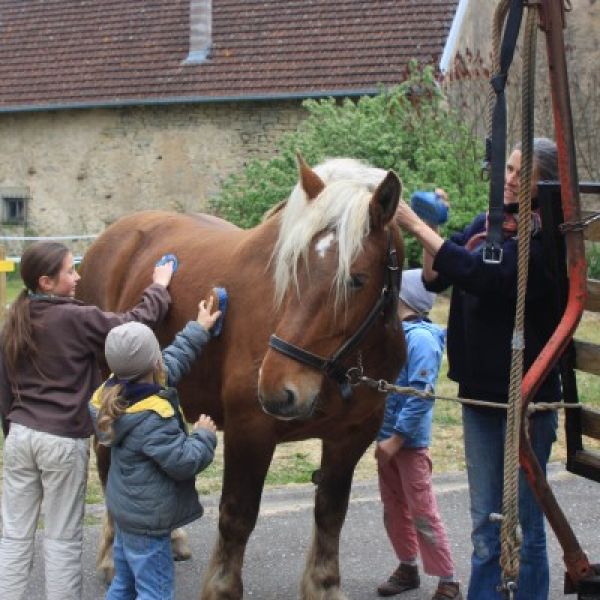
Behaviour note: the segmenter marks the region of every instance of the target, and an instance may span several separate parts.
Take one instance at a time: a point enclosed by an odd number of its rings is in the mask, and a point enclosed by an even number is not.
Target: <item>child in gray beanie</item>
[[[422,282],[422,269],[410,269],[402,272],[401,285],[399,296],[400,300],[417,314],[427,316],[431,309],[435,301],[435,294],[426,290]]]
[[[102,443],[111,447],[111,460],[105,492],[107,509],[115,524],[113,551],[115,573],[106,598],[112,600],[135,597],[141,589],[146,591],[144,598],[160,600],[174,599],[174,569],[170,536],[172,531],[200,517],[203,511],[195,487],[195,476],[212,462],[217,441],[215,424],[209,416],[201,415],[188,435],[174,386],[188,371],[210,337],[210,332],[221,313],[212,311],[213,297],[200,303],[196,321],[190,321],[177,335],[173,343],[161,353],[158,341],[151,329],[140,323],[127,323],[111,330],[106,338],[105,356],[113,375],[96,391],[90,403],[90,411],[98,437]]]

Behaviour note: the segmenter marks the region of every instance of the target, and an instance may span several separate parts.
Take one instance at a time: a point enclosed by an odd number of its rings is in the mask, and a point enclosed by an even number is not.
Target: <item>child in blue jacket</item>
[[[433,400],[414,396],[392,393],[387,397],[383,424],[379,433],[376,451],[380,492],[384,510],[384,522],[387,533],[399,561],[399,566],[384,584],[378,586],[378,595],[391,596],[421,586],[416,559],[420,553],[425,573],[439,576],[439,583],[432,600],[461,599],[460,584],[456,580],[446,532],[440,517],[432,486],[431,471],[432,466],[428,450],[431,439]],[[421,278],[421,268],[403,272],[398,312],[401,319],[407,345],[407,361],[396,382],[398,386],[433,391],[441,364],[445,340],[444,331],[429,320],[426,315],[432,307],[435,296],[425,290]]]
[[[173,387],[189,369],[210,337],[210,331],[221,313],[217,311],[211,314],[212,299],[200,303],[197,321],[190,321],[162,354],[153,331],[141,323],[127,323],[111,330],[106,339],[105,356],[112,375],[95,393],[90,403],[90,412],[100,441],[111,447],[111,461],[105,493],[107,509],[116,524],[113,551],[115,574],[107,595],[107,600],[170,600],[174,598],[174,569],[170,537],[171,531],[200,517],[203,513],[195,487],[195,476],[212,462],[217,441],[215,424],[209,416],[201,415],[189,436],[179,406],[177,390]]]

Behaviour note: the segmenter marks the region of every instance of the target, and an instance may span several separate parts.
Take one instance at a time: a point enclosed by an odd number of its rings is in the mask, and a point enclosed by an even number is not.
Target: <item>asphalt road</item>
[[[259,520],[248,546],[244,569],[245,598],[261,600],[282,600],[295,599],[312,530],[312,485],[265,491]],[[377,486],[374,482],[355,483],[341,542],[341,568],[343,589],[351,600],[377,599],[376,587],[396,566],[394,557],[384,532]],[[600,563],[600,485],[566,473],[560,465],[553,464],[550,471],[551,485],[581,544],[592,562]],[[465,584],[468,579],[470,551],[467,488],[464,474],[448,474],[434,477],[438,500],[448,531],[459,576]],[[202,519],[188,527],[193,553],[192,560],[176,565],[176,600],[197,600],[202,573],[206,566],[215,539],[218,496],[204,497],[206,513]],[[98,600],[104,597],[105,587],[95,574],[95,554],[100,527],[86,526],[85,537],[84,564],[85,583],[83,600]],[[551,600],[575,597],[562,595],[563,578],[562,553],[553,533],[549,531],[549,547],[551,562]],[[43,533],[38,536],[33,572],[27,597],[31,600],[43,600],[43,569],[40,558]],[[402,600],[429,600],[436,584],[435,578],[424,576],[419,590],[402,594]],[[99,507],[90,507],[90,512],[98,513]]]

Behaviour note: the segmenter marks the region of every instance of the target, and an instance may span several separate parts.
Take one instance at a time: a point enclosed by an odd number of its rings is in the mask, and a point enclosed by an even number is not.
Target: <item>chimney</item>
[[[212,0],[190,0],[190,44],[188,56],[184,62],[187,64],[200,64],[206,61],[210,53],[212,41]]]

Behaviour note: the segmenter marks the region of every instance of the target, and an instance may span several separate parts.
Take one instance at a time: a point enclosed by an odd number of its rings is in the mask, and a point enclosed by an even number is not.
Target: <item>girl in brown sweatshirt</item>
[[[112,328],[129,321],[139,321],[153,327],[162,321],[171,302],[167,289],[172,275],[172,264],[156,267],[153,274],[153,283],[144,292],[139,304],[129,311],[121,314],[105,312],[94,306],[88,306],[73,298],[79,277],[74,267],[72,254],[65,245],[54,242],[39,242],[26,250],[21,259],[21,274],[25,287],[12,305],[3,328],[0,346],[0,415],[5,436],[2,499],[3,534],[0,543],[0,597],[4,600],[20,600],[24,595],[32,562],[35,535],[42,499],[45,507],[45,535],[44,546],[47,600],[79,600],[82,596],[81,562],[84,506],[89,456],[89,437],[93,430],[87,406],[89,399],[102,378],[96,358],[102,354],[106,336]]]

